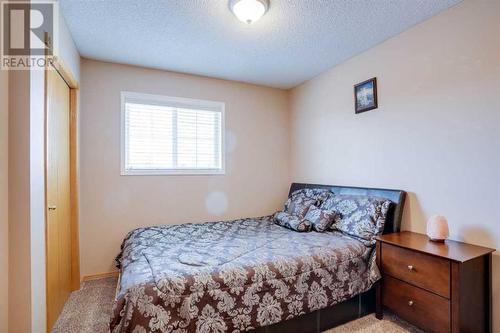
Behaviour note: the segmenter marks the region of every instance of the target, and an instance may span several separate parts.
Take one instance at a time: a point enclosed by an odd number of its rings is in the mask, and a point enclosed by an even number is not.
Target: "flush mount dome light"
[[[230,9],[233,13],[239,20],[248,24],[254,23],[258,20],[265,14],[269,7],[269,0],[230,0],[229,5]]]

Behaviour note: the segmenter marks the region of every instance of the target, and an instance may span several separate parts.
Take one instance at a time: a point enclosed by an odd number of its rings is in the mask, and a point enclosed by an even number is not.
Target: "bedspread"
[[[137,229],[129,233],[123,242],[121,254],[116,259],[122,274],[110,324],[111,332],[240,332],[271,324],[336,304],[368,290],[380,276],[375,264],[373,248],[338,232],[319,232],[299,233],[274,224],[271,216],[266,217],[197,224],[167,225]]]

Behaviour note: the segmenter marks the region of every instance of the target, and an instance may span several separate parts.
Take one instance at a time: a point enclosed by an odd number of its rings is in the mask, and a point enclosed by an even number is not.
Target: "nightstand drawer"
[[[449,300],[386,275],[383,279],[382,286],[383,284],[383,305],[390,309],[399,316],[404,319],[415,324],[427,332],[449,332],[451,327],[450,324],[450,304]]]
[[[450,260],[440,258],[384,243],[383,242],[381,250],[383,272],[406,282],[433,292],[447,298],[450,298]]]

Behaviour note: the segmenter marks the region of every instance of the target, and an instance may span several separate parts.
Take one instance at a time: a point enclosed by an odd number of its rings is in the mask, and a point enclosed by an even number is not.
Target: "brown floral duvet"
[[[137,229],[128,234],[122,245],[122,250],[116,261],[122,273],[110,325],[111,332],[240,332],[286,320],[312,311],[330,306],[368,290],[380,276],[374,260],[373,248],[338,232],[317,232],[299,233],[274,224],[271,216],[232,221],[197,224],[169,225]]]

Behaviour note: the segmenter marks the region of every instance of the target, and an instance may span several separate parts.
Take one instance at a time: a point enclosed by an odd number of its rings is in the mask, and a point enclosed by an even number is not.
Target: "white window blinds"
[[[122,174],[224,174],[223,137],[223,121],[224,103],[130,93],[122,93]]]

